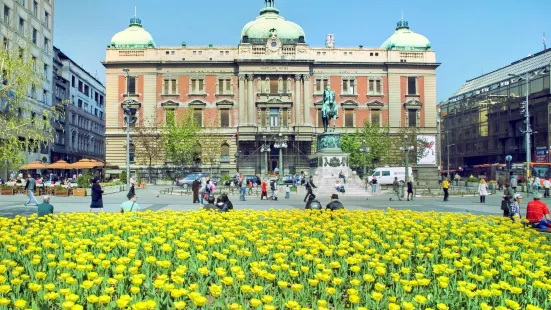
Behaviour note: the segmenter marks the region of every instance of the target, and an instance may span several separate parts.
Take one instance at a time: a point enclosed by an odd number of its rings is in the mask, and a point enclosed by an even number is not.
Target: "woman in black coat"
[[[199,197],[199,190],[201,186],[201,183],[199,179],[197,179],[193,182],[192,186],[193,198],[193,203],[198,203],[200,202]]]
[[[100,209],[101,212],[103,212],[103,204],[102,197],[103,191],[99,183],[99,178],[94,178],[93,183],[91,190],[92,190],[92,200],[90,206],[90,210],[88,211],[92,212],[92,209]]]

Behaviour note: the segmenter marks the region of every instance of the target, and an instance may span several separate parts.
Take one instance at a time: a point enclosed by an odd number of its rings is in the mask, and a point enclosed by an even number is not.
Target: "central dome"
[[[128,28],[118,33],[113,36],[110,42],[109,47],[113,48],[124,49],[154,48],[155,44],[152,37],[149,32],[143,29],[141,19],[136,17],[130,18],[130,23]]]
[[[397,23],[396,30],[393,35],[388,38],[381,46],[380,49],[393,50],[393,49],[400,50],[414,50],[421,51],[430,49],[431,45],[428,39],[422,35],[414,32],[411,30],[409,28],[408,22],[403,20],[403,19]]]
[[[305,34],[302,28],[298,25],[290,21],[286,21],[283,17],[279,15],[279,10],[274,7],[266,7],[260,11],[260,15],[255,20],[248,23],[243,29],[241,35],[241,43],[265,44],[269,38],[276,37],[284,44],[290,44],[305,43]]]

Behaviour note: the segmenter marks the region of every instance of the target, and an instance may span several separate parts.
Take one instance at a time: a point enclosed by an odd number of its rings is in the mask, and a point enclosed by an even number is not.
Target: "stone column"
[[[247,77],[247,112],[248,118],[247,123],[250,125],[254,125],[256,124],[255,115],[256,107],[255,109],[254,90],[254,76],[250,73]]]
[[[302,120],[301,116],[302,112],[300,107],[301,95],[300,88],[301,90],[300,79],[301,81],[301,76],[297,74],[296,76],[295,74],[295,88],[294,101],[295,121],[295,125],[299,125],[302,124]]]
[[[310,91],[311,86],[310,75],[306,74],[302,77],[304,77],[304,104],[303,102],[304,108],[304,124],[308,126],[312,125],[310,110],[311,108],[312,97]]]
[[[247,123],[247,119],[245,99],[245,75],[239,75],[239,83],[238,87],[239,95],[239,118],[238,122],[239,126],[241,126]]]

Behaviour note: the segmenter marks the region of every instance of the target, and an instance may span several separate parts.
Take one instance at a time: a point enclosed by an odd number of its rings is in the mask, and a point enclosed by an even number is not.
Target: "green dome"
[[[393,50],[427,50],[431,48],[431,44],[427,38],[410,30],[407,21],[402,20],[397,23],[397,27],[395,33],[390,37],[381,45],[380,49]]]
[[[286,21],[283,17],[279,15],[279,10],[274,7],[266,7],[260,11],[260,15],[255,20],[250,22],[243,28],[241,36],[241,43],[265,44],[269,38],[271,38],[273,34],[284,44],[288,44],[305,43],[305,34],[302,28],[298,25],[290,21]]]
[[[152,37],[149,32],[143,29],[140,18],[134,17],[130,19],[130,23],[128,28],[116,34],[112,37],[111,42],[108,47],[122,49],[152,48],[154,48],[155,44]]]

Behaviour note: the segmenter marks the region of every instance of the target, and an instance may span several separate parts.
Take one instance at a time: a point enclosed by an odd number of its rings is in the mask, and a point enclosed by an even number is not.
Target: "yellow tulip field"
[[[225,213],[160,211],[129,214],[107,213],[67,213],[39,219],[34,216],[0,220],[0,309],[316,309],[551,309],[551,240],[547,234],[540,234],[502,217],[486,217],[467,214],[422,213],[390,210],[383,211],[363,211],[313,212],[299,210],[237,211]]]

